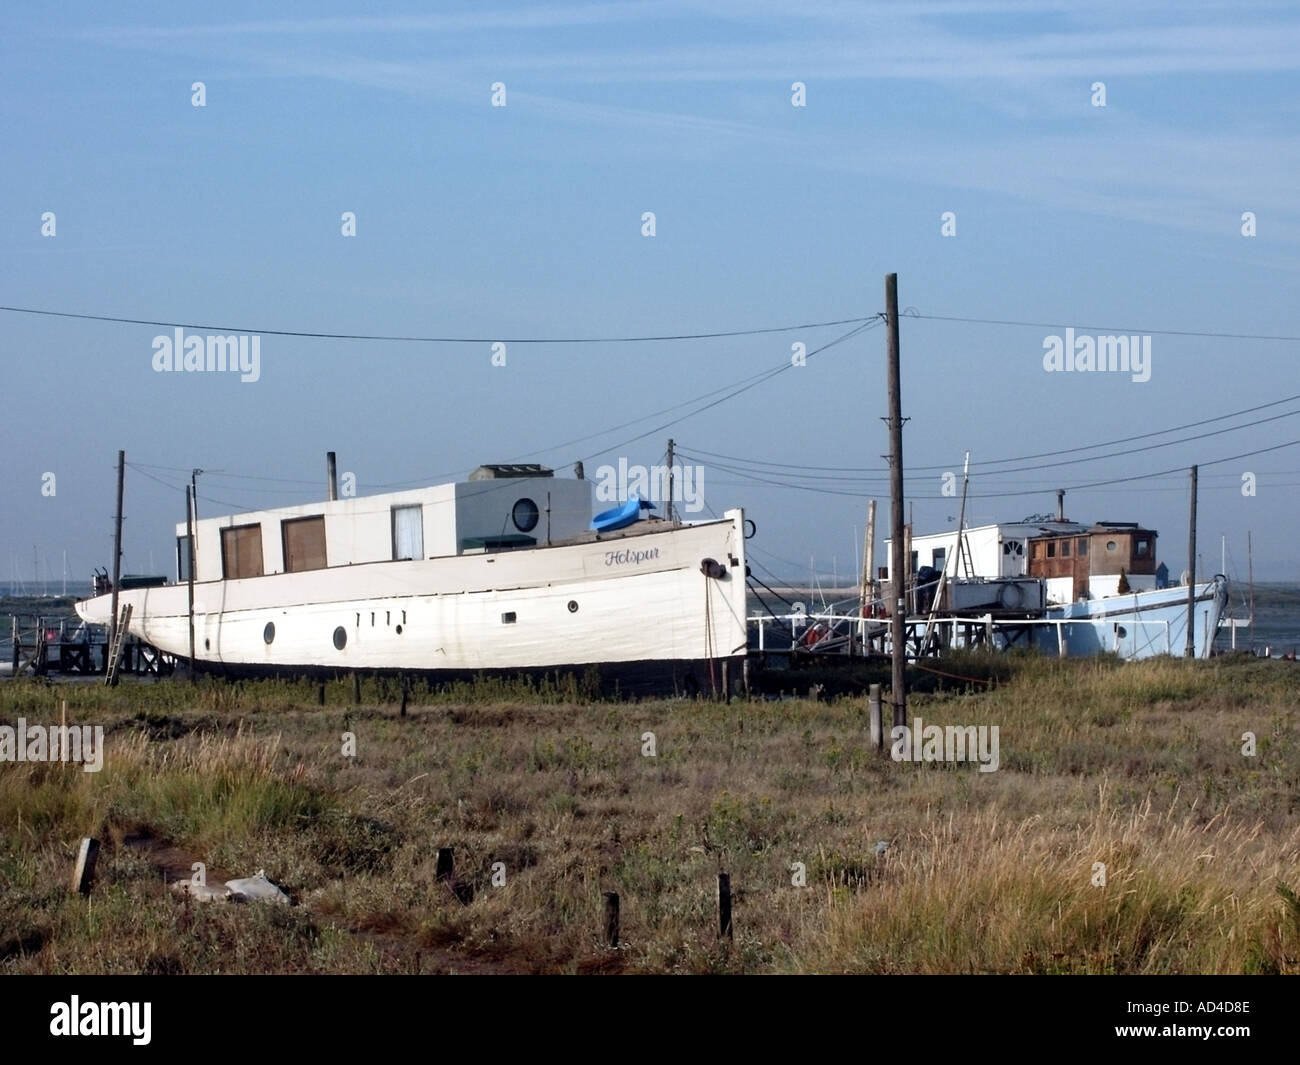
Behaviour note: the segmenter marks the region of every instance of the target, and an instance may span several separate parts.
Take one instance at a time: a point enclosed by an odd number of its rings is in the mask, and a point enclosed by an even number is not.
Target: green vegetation
[[[865,699],[597,702],[594,679],[484,682],[413,695],[403,719],[398,685],[367,682],[362,707],[350,708],[351,683],[330,684],[321,708],[314,683],[76,684],[0,681],[2,723],[56,723],[65,699],[69,723],[103,725],[107,752],[100,774],[63,764],[0,763],[0,972],[517,972],[1300,972],[1300,753],[1295,666],[1251,659],[1133,663],[1006,656],[946,660],[943,668],[964,678],[915,696],[909,708],[927,722],[999,726],[1002,769],[980,774],[974,764],[895,763],[869,747]],[[211,882],[264,870],[295,900],[291,908],[185,903],[163,888],[201,860]],[[66,891],[79,837],[105,841],[90,901]],[[715,939],[714,879],[729,871],[735,894],[735,943]],[[612,953],[601,942],[602,891],[620,892],[623,947]],[[437,847],[455,848],[456,885],[435,880]],[[356,758],[342,756],[343,732],[356,734]],[[792,863],[803,863],[807,887],[792,886]],[[643,757],[644,733],[654,732],[657,757]],[[1242,756],[1244,732],[1256,736],[1256,755]]]

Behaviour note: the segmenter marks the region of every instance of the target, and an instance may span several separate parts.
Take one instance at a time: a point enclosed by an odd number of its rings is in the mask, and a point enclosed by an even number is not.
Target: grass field
[[[1300,971],[1300,739],[1296,722],[1300,675],[1293,664],[1242,659],[1134,663],[1006,657],[947,660],[945,669],[989,682],[915,696],[908,707],[928,723],[999,726],[1000,769],[982,774],[974,764],[896,763],[869,747],[865,699],[602,702],[584,698],[578,682],[535,687],[490,681],[416,696],[402,719],[395,685],[367,684],[361,708],[350,708],[351,685],[332,685],[322,708],[314,686],[269,682],[102,686],[17,680],[0,684],[2,723],[56,724],[65,698],[69,723],[103,725],[106,754],[99,774],[66,764],[0,763],[0,972],[799,972],[1268,973]],[[206,864],[209,883],[262,870],[293,897],[292,907],[195,903],[165,890],[197,860]],[[103,840],[96,887],[88,900],[66,889],[80,837]],[[718,871],[729,872],[735,895],[734,943],[716,938],[715,890]],[[613,952],[602,941],[602,892],[620,893],[623,943]],[[437,848],[454,848],[456,884],[434,878]],[[343,733],[355,733],[356,757],[342,755]],[[1243,733],[1254,733],[1256,754],[1243,756]]]

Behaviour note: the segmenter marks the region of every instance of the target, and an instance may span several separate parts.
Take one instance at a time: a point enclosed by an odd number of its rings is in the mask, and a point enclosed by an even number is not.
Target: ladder
[[[105,686],[116,686],[120,667],[123,644],[128,633],[128,626],[133,610],[133,604],[128,603],[122,607],[120,619],[114,630],[105,669]]]

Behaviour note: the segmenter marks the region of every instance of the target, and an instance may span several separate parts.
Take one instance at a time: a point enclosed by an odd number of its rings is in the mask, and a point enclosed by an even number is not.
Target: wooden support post
[[[109,631],[109,649],[114,645],[119,623],[119,591],[121,571],[121,533],[122,535],[125,454],[124,450],[119,450],[118,458],[113,565],[113,579],[111,597],[111,615]]]
[[[724,703],[730,706],[732,693],[731,689],[730,658],[723,658],[721,664],[721,673]]]
[[[17,679],[19,670],[20,651],[21,646],[19,625],[17,615],[12,615],[11,620],[12,664],[11,679]]]
[[[603,893],[604,903],[604,936],[607,946],[615,949],[619,946],[620,926],[620,907],[619,896],[617,892],[608,891]]]
[[[324,682],[318,683],[317,700],[319,706],[324,706],[326,701],[326,686]]]
[[[361,699],[361,679],[359,671],[353,670],[352,673],[353,698],[354,704],[359,706]]]
[[[451,881],[453,874],[453,847],[440,847],[437,852],[436,869],[436,880],[441,881]]]
[[[749,655],[747,654],[742,660],[742,686],[745,697],[749,698],[751,694],[750,681],[750,662]]]
[[[70,885],[71,889],[85,896],[89,895],[93,885],[95,868],[100,847],[99,841],[88,837],[81,840],[78,855],[72,876]]]
[[[194,543],[195,531],[195,494],[193,481],[197,474],[192,473],[192,483],[186,490],[187,526],[187,561],[188,619],[189,654],[188,658],[189,680],[192,685],[196,682],[195,671],[194,575],[194,568],[196,555]]]
[[[674,488],[674,472],[673,468],[675,455],[675,447],[674,440],[670,438],[667,445],[667,483],[666,520],[673,521],[674,517],[674,504],[673,500]]]
[[[729,874],[720,871],[717,881],[718,938],[723,939],[734,940],[734,933],[732,919],[732,897]]]
[[[401,696],[400,715],[403,719],[407,716],[408,690],[408,682],[405,672],[401,676]]]
[[[881,685],[877,683],[869,685],[869,711],[870,741],[872,746],[878,751],[884,751],[884,738],[882,718],[881,691]]]
[[[890,481],[891,497],[891,574],[893,578],[891,600],[892,682],[893,726],[906,726],[906,703],[905,680],[906,652],[904,622],[907,563],[904,556],[904,499],[900,370],[897,275],[892,273],[885,276],[885,318],[887,338],[888,373],[887,377]]]
[[[1187,628],[1185,646],[1185,657],[1195,657],[1195,609],[1196,587],[1196,536],[1198,480],[1198,467],[1194,464],[1190,469],[1189,552],[1189,574],[1187,612]]]

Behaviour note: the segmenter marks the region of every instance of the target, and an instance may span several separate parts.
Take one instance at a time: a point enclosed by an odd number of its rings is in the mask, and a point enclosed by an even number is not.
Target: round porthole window
[[[333,643],[336,649],[341,650],[346,646],[347,635],[345,630],[341,625],[333,631]]]
[[[400,623],[395,627],[395,631],[397,635],[401,635],[403,631],[403,627]]]
[[[567,605],[568,611],[573,613],[578,612],[579,606],[576,600],[570,600]]]
[[[535,528],[539,519],[539,511],[536,503],[528,498],[522,498],[514,504],[512,512],[513,523],[520,532],[527,533]]]
[[[264,628],[263,638],[265,644],[269,645],[273,643],[275,636],[275,626],[273,622],[268,622]]]
[[[1106,544],[1106,550],[1112,552],[1117,549],[1117,542],[1114,540],[1108,540]]]

